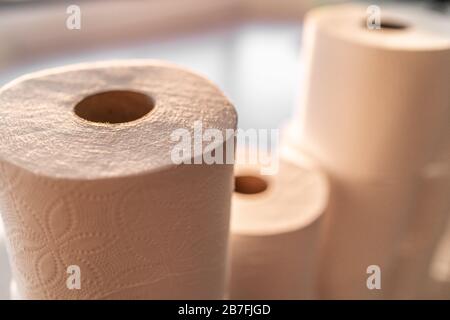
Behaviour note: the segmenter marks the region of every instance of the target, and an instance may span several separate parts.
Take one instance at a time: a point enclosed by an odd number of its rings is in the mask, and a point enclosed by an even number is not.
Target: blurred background
[[[79,62],[114,59],[147,58],[168,60],[200,72],[216,83],[234,103],[239,113],[239,128],[278,128],[289,118],[296,104],[302,67],[299,60],[303,16],[308,9],[324,4],[345,2],[334,0],[134,0],[0,0],[0,86],[20,75],[45,68]],[[448,1],[393,1],[359,1],[368,4],[394,5],[398,4],[424,7],[450,17]],[[0,299],[8,298],[9,276],[6,254],[0,239]],[[75,12],[69,9],[72,4],[80,9],[80,29],[67,28],[67,19]]]
[[[168,60],[195,70],[205,75],[221,87],[236,106],[240,115],[239,124],[241,128],[276,128],[289,116],[295,103],[301,68],[299,60],[303,16],[308,9],[320,5],[345,2],[337,0],[92,0],[65,1],[60,0],[0,0],[0,86],[22,74],[49,67],[86,61],[134,58],[147,58]],[[445,15],[448,11],[447,1],[404,1],[368,1],[367,5],[379,3],[383,5],[399,3],[427,7],[431,10],[440,10]],[[81,19],[80,29],[68,29],[66,23],[71,14],[70,5],[79,6]]]

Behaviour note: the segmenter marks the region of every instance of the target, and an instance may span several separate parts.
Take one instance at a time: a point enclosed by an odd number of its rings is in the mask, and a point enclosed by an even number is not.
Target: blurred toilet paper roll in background
[[[416,209],[412,212],[409,219],[405,236],[400,245],[395,264],[395,272],[393,282],[386,284],[392,288],[389,298],[400,299],[417,299],[433,297],[433,292],[428,292],[432,262],[437,250],[439,243],[444,236],[447,225],[450,221],[450,163],[429,164],[424,170]],[[433,298],[441,298],[438,294]]]
[[[21,297],[25,299],[71,298],[136,299],[221,299],[224,295],[230,202],[233,186],[233,166],[220,164],[186,164],[195,159],[202,159],[208,151],[222,151],[229,139],[209,141],[206,148],[197,142],[191,153],[191,137],[195,135],[195,121],[201,121],[203,129],[214,129],[225,136],[225,129],[235,129],[237,120],[234,108],[218,88],[202,77],[167,63],[151,61],[124,61],[76,65],[39,72],[20,78],[2,88],[0,92],[0,171],[0,202],[14,278]],[[188,149],[178,155],[186,162],[179,164],[173,159],[173,150],[180,150],[180,136],[173,133],[182,130]]]
[[[325,165],[327,169],[337,174],[357,177],[398,176],[416,173],[432,158],[449,137],[445,135],[450,125],[450,98],[448,86],[450,82],[450,21],[436,14],[422,10],[413,10],[407,7],[380,8],[381,20],[380,29],[369,29],[367,24],[373,22],[375,13],[367,13],[367,6],[349,4],[317,8],[306,15],[303,43],[303,61],[306,68],[300,107],[298,136],[303,147]]]
[[[403,243],[408,227],[409,220],[416,212],[422,181],[420,177],[375,179],[357,178],[347,176],[341,177],[331,174],[329,178],[330,182],[330,198],[328,208],[323,222],[325,233],[320,245],[319,282],[319,297],[323,299],[371,299],[386,298],[391,292],[394,274],[397,270],[395,265],[399,248]],[[288,123],[283,130],[282,149],[281,154],[286,158],[294,158],[301,152],[305,153],[298,144],[298,128],[295,123]],[[381,284],[380,288],[371,286]]]
[[[349,180],[341,181],[331,177],[331,193],[330,202],[325,223],[326,236],[321,254],[320,273],[320,288],[321,298],[330,299],[371,299],[386,298],[388,286],[394,282],[393,276],[397,250],[405,236],[408,225],[408,219],[417,209],[417,202],[420,190],[420,179],[396,180]]]
[[[317,256],[323,217],[328,201],[328,179],[319,169],[309,165],[306,158],[295,161],[280,159],[278,174],[270,176],[261,176],[258,165],[240,163],[235,168],[235,191],[232,204],[231,235],[231,277],[228,296],[233,299],[311,299],[316,297],[316,284]]]
[[[415,215],[422,186],[422,181],[420,177],[411,177],[407,179],[360,179],[347,177],[341,178],[330,175],[330,200],[325,217],[323,221],[324,235],[320,245],[319,282],[319,297],[325,299],[371,299],[384,298],[391,294],[392,285],[395,276],[398,251],[407,233],[409,219]],[[295,145],[295,137],[296,127],[291,124],[285,127],[282,142],[282,155],[286,158],[295,158],[301,149]],[[381,287],[377,288],[378,283]]]

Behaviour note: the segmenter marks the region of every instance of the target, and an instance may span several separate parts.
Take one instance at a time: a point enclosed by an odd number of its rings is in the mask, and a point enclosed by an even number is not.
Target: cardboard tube
[[[450,125],[450,97],[448,87],[450,80],[450,22],[445,18],[423,11],[403,11],[402,7],[389,9],[381,7],[381,30],[369,30],[366,25],[369,16],[366,6],[347,4],[336,6],[322,7],[311,11],[306,17],[303,44],[303,61],[306,68],[300,112],[298,120],[300,129],[298,133],[302,147],[315,156],[329,170],[341,175],[356,177],[374,178],[386,176],[406,176],[420,171],[440,150],[445,135]]]
[[[328,200],[328,182],[324,174],[318,169],[307,166],[303,163],[281,159],[278,174],[274,176],[259,176],[259,166],[241,164],[236,167],[235,177],[236,181],[232,207],[231,232],[231,277],[229,289],[230,299],[311,299],[316,297],[316,284],[317,256],[323,216]]]
[[[234,108],[222,93],[206,79],[173,65],[154,61],[125,61],[77,65],[40,72],[19,78],[0,90],[0,118],[5,120],[0,127],[0,154],[1,212],[5,225],[9,254],[18,291],[23,299],[222,299],[224,293],[233,166],[218,164],[175,164],[170,154],[181,141],[170,138],[174,131],[183,127],[190,136],[187,142],[191,142],[196,121],[201,121],[203,129],[213,128],[225,135],[225,129],[236,129],[236,116]],[[184,154],[184,160],[202,159],[208,150],[222,150],[228,140],[215,140],[206,148],[194,148],[193,152]]]

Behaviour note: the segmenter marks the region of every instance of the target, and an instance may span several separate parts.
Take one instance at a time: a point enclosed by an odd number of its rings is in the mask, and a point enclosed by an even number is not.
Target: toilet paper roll
[[[420,174],[400,179],[352,179],[347,176],[341,178],[331,175],[331,201],[324,224],[327,231],[324,242],[320,275],[321,283],[321,297],[330,299],[417,298],[441,297],[437,290],[430,288],[428,270],[438,241],[449,218],[450,192],[448,163],[444,161],[427,165]],[[298,128],[292,123],[283,128],[282,153],[284,157],[291,157],[298,153],[299,147],[294,145]],[[382,290],[368,289],[366,282],[370,275],[366,272],[369,265],[379,265],[382,277]]]
[[[0,126],[0,203],[7,236],[9,253],[18,290],[24,299],[221,299],[224,293],[233,165],[205,164],[188,165],[187,161],[202,159],[209,151],[222,151],[229,139],[209,141],[206,148],[196,142],[192,152],[179,153],[185,163],[175,164],[172,150],[180,150],[180,140],[172,134],[182,127],[188,144],[195,133],[195,121],[200,121],[203,129],[215,129],[222,133],[236,126],[236,111],[219,89],[202,77],[170,64],[153,61],[124,61],[77,65],[40,72],[19,78],[0,90],[0,118],[4,120]]]
[[[305,68],[303,90],[298,121],[300,129],[298,133],[301,145],[328,168],[338,174],[359,177],[401,176],[416,173],[438,152],[450,125],[450,97],[448,87],[450,80],[450,20],[425,11],[415,11],[398,8],[380,8],[381,18],[381,29],[370,30],[365,23],[375,22],[376,12],[366,11],[368,7],[351,4],[316,8],[308,14],[305,21],[303,45],[303,61]]]
[[[259,165],[237,164],[235,175],[235,192],[232,205],[231,234],[231,277],[229,289],[230,299],[311,299],[316,297],[316,283],[317,257],[323,216],[327,205],[328,195],[328,182],[326,176],[319,170],[302,162],[281,159],[278,174],[273,176],[259,176]]]
[[[434,164],[428,166],[424,172],[418,200],[417,201],[417,210],[411,214],[405,235],[400,246],[398,256],[396,259],[395,268],[394,282],[388,284],[392,289],[389,297],[395,299],[417,299],[430,298],[429,288],[430,286],[430,274],[433,258],[441,239],[445,233],[446,227],[450,220],[450,171],[448,165]]]
[[[325,223],[327,232],[321,254],[320,271],[320,290],[321,298],[330,299],[371,299],[388,298],[390,286],[394,281],[394,271],[398,246],[405,237],[409,219],[415,212],[421,189],[420,178],[416,178],[396,180],[351,180],[347,178],[343,181],[331,176],[331,195],[327,218]]]

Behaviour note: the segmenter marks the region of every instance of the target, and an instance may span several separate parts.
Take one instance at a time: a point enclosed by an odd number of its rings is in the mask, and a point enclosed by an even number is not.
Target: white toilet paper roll
[[[365,6],[348,4],[318,8],[308,14],[305,21],[303,45],[303,60],[306,69],[300,110],[298,135],[302,146],[324,164],[326,168],[340,175],[359,177],[401,176],[416,173],[434,157],[446,139],[445,135],[450,125],[450,98],[448,85],[450,81],[450,20],[428,12],[381,7],[381,30],[369,30],[366,24],[377,13],[368,14]]]
[[[332,177],[331,188],[331,195],[326,224],[326,239],[321,255],[320,277],[321,297],[328,299],[371,299],[386,298],[388,294],[388,287],[393,281],[393,275],[397,248],[403,239],[406,231],[408,218],[415,212],[417,206],[416,202],[420,191],[420,184],[419,179],[413,179],[397,181],[381,180],[349,180],[341,181]]]
[[[331,299],[415,298],[434,297],[441,298],[442,294],[427,283],[429,278],[428,272],[435,249],[449,218],[450,192],[449,163],[441,157],[439,162],[428,165],[420,173],[407,178],[357,179],[346,176],[341,178],[331,175],[331,201],[325,221],[326,233],[320,276],[321,282],[321,297]],[[293,156],[300,149],[296,142],[298,127],[291,123],[284,129],[282,153],[284,157]],[[380,267],[382,278],[382,290],[369,290],[366,283],[369,276],[366,269],[372,264]]]
[[[395,272],[392,283],[387,284],[391,289],[389,293],[389,297],[395,299],[413,299],[430,298],[430,293],[427,291],[430,286],[430,273],[434,255],[445,232],[447,225],[450,221],[450,166],[437,164],[433,164],[428,166],[423,175],[423,181],[420,188],[419,196],[417,200],[417,210],[410,215],[405,236],[401,243],[395,264]]]
[[[300,161],[280,160],[278,175],[260,177],[258,165],[237,165],[235,172],[235,192],[232,205],[231,234],[231,276],[229,293],[230,299],[310,299],[316,297],[316,283],[317,257],[323,217],[328,199],[328,180],[321,171]]]
[[[125,61],[77,65],[40,72],[19,78],[0,90],[0,118],[4,120],[0,126],[0,203],[14,276],[20,295],[25,299],[100,299],[221,299],[224,293],[233,166],[218,164],[176,164],[171,154],[181,142],[171,135],[179,129],[189,136],[188,143],[195,134],[195,122],[200,121],[204,129],[214,129],[225,136],[225,130],[236,127],[236,114],[233,107],[219,89],[202,77],[170,64],[152,61]],[[201,142],[180,157],[185,160],[202,159],[210,150],[222,151],[228,139],[211,141],[206,150]]]

